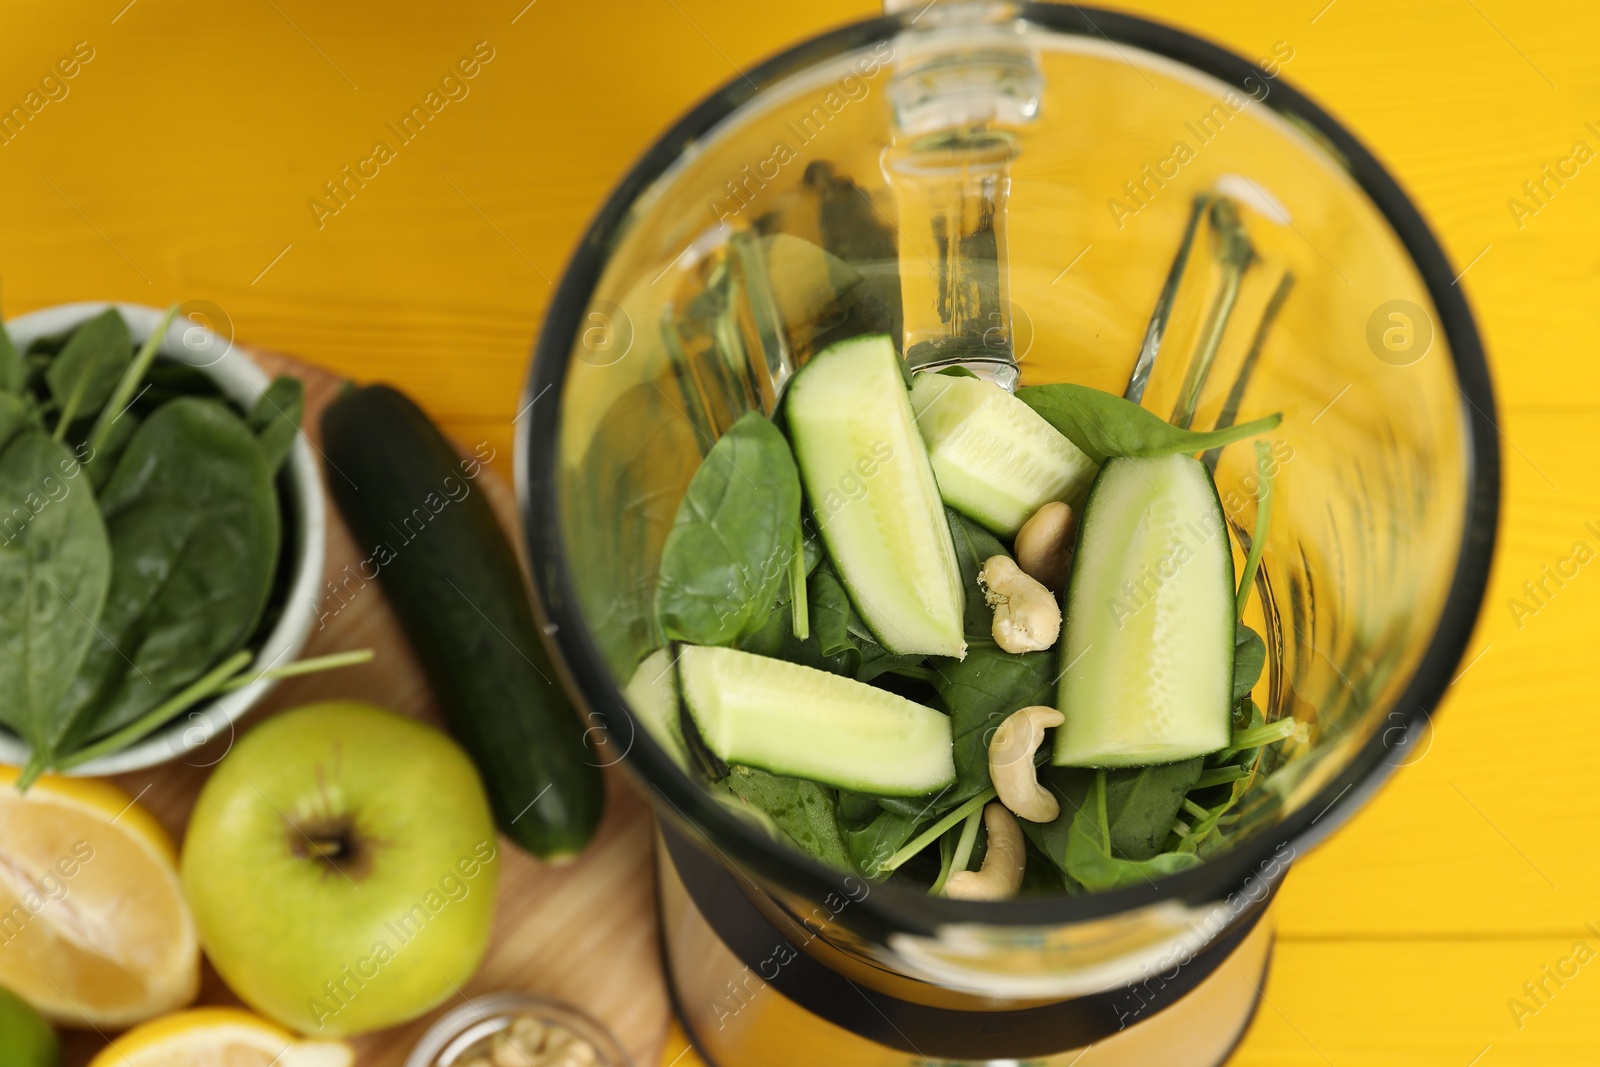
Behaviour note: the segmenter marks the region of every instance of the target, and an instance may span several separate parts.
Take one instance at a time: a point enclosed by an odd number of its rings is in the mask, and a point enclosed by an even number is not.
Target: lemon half
[[[110,1029],[128,1025],[190,1003],[198,989],[199,951],[194,926],[181,891],[173,842],[158,821],[124,792],[104,782],[44,775],[25,794],[15,791],[16,768],[0,767],[0,983],[18,993],[49,1019],[63,1026]]]
[[[352,1050],[341,1042],[305,1041],[249,1012],[228,1008],[198,1008],[155,1019],[121,1035],[91,1061],[89,1067],[350,1067],[354,1060]]]

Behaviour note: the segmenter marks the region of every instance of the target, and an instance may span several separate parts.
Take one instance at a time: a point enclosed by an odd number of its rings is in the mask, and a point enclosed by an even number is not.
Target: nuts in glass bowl
[[[485,1038],[476,1046],[464,1050],[453,1060],[453,1067],[594,1067],[598,1061],[598,1051],[588,1041],[557,1023],[546,1021],[532,1015],[512,1016],[509,1027]]]
[[[517,993],[501,993],[478,997],[441,1017],[414,1048],[405,1067],[631,1067],[631,1061],[610,1033],[588,1016],[570,1006]]]

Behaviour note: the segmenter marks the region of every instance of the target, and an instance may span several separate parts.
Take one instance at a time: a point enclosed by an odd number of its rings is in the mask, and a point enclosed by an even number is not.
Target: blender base
[[[1173,1004],[1090,1045],[1023,1059],[955,1060],[892,1048],[844,1028],[798,1005],[765,981],[723,942],[693,901],[668,852],[657,840],[658,912],[665,969],[674,1011],[706,1067],[921,1067],[992,1062],[1015,1067],[1097,1067],[1157,1063],[1170,1067],[1217,1067],[1231,1056],[1255,1015],[1270,962],[1274,936],[1270,912],[1253,927],[1216,969]],[[901,1034],[915,1051],[918,1034]]]

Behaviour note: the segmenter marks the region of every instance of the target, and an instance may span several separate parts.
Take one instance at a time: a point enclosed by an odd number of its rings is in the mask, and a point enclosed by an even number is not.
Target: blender
[[[659,913],[668,980],[683,1025],[705,1060],[716,1067],[970,1063],[1210,1065],[1224,1061],[1250,1021],[1271,955],[1271,899],[1291,863],[1348,818],[1416,749],[1467,643],[1485,587],[1497,516],[1499,461],[1490,381],[1473,319],[1440,246],[1394,180],[1350,134],[1288,84],[1293,41],[1252,60],[1140,18],[1085,7],[987,1],[910,7],[821,35],[739,75],[666,132],[610,196],[571,261],[542,329],[519,423],[518,476],[535,591],[554,657],[585,714],[613,740],[658,814]],[[746,411],[773,412],[793,371],[829,342],[870,330],[887,331],[912,372],[959,365],[1004,387],[1070,380],[1124,395],[1180,425],[1207,430],[1275,410],[1273,512],[1256,584],[1267,653],[1265,719],[1294,721],[1293,736],[1266,755],[1268,775],[1222,821],[1224,845],[1189,870],[1100,893],[959,901],[831,870],[719,803],[638,726],[622,688],[661,642],[651,611],[660,550],[688,481],[712,443]],[[1208,453],[1229,528],[1248,546],[1257,504],[1255,456],[1238,446]]]

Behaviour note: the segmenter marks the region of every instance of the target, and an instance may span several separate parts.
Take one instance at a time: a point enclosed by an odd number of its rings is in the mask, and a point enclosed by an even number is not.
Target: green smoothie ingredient
[[[479,458],[463,457],[409,398],[386,385],[348,389],[322,416],[323,445],[333,496],[377,574],[435,691],[444,720],[480,769],[499,830],[531,853],[556,863],[573,859],[593,837],[605,802],[600,765],[620,759],[623,753],[591,750],[588,737],[607,738],[573,708],[546,650],[518,557],[483,491],[470,484],[481,468]]]
[[[1297,734],[1294,719],[1267,722],[1251,696],[1268,661],[1265,641],[1242,621],[1271,521],[1270,447],[1259,441],[1257,519],[1237,586],[1234,543],[1209,466],[1195,455],[1274,429],[1280,415],[1214,431],[1181,430],[1128,400],[1075,384],[1030,386],[1013,394],[960,368],[919,372],[909,384],[889,338],[867,334],[819,350],[793,377],[772,422],[748,412],[714,445],[688,487],[664,552],[655,603],[658,643],[626,688],[647,733],[726,805],[825,864],[869,878],[919,881],[937,895],[996,902],[1024,892],[1097,893],[1178,873],[1228,845],[1229,812],[1263,780],[1263,749]]]
[[[18,734],[33,750],[20,782],[23,789],[44,771],[74,766],[132,745],[195,703],[226,689],[289,670],[283,665],[259,674],[246,673],[284,599],[283,501],[277,477],[298,432],[303,387],[294,378],[278,377],[249,413],[224,398],[210,377],[160,354],[175,308],[136,351],[121,313],[110,307],[60,337],[38,339],[21,352],[0,326],[0,650],[0,724]],[[342,656],[294,665],[296,673],[353,662]]]

